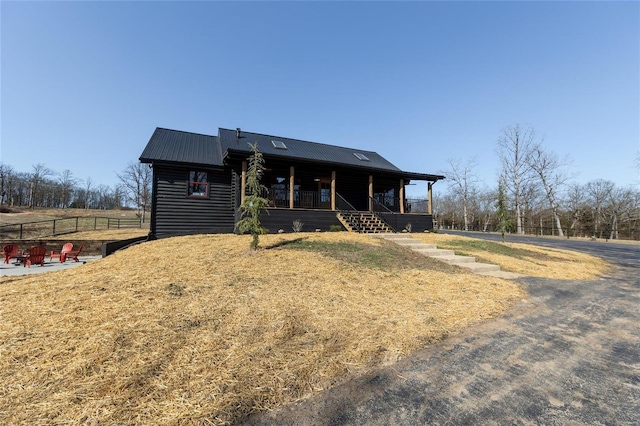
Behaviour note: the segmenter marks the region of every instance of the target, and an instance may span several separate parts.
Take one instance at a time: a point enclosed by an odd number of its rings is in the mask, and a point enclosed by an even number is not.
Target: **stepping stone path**
[[[397,234],[390,233],[386,234],[370,234],[376,238],[381,238],[411,249],[421,254],[456,266],[466,268],[479,275],[485,275],[508,279],[514,279],[524,277],[523,275],[505,271],[501,271],[500,266],[496,265],[476,262],[476,257],[456,255],[453,250],[439,249],[436,245],[424,243],[414,238],[409,234]]]

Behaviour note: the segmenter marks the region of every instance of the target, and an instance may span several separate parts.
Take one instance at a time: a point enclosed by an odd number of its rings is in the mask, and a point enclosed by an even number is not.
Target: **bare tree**
[[[69,207],[73,190],[79,181],[73,175],[71,171],[67,169],[62,172],[59,176],[58,182],[60,186],[60,194],[61,200],[60,200],[62,208],[66,208]]]
[[[527,160],[535,146],[535,131],[531,128],[522,130],[518,124],[514,126],[503,129],[503,134],[499,137],[497,153],[502,163],[502,174],[503,180],[508,190],[513,197],[516,216],[516,230],[518,234],[524,234],[523,223],[522,198],[523,185],[530,179],[531,173],[531,169]]]
[[[586,214],[587,206],[584,186],[579,184],[574,184],[569,186],[568,191],[567,191],[564,204],[567,211],[571,218],[571,224],[569,228],[575,237],[575,235],[578,225],[581,221],[582,217]]]
[[[85,210],[88,210],[90,207],[92,195],[92,190],[94,182],[93,181],[90,176],[88,177],[85,182]]]
[[[604,212],[607,219],[607,229],[605,238],[614,239],[619,239],[620,229],[623,224],[628,224],[635,219],[637,220],[638,206],[640,198],[640,193],[630,187],[628,188],[615,188],[610,192]],[[630,233],[633,230],[629,229]]]
[[[545,191],[546,198],[549,203],[551,210],[558,232],[558,236],[562,237],[564,236],[560,219],[557,197],[556,195],[560,187],[564,185],[568,178],[562,169],[569,161],[565,159],[561,161],[555,152],[547,151],[539,144],[532,148],[530,157],[528,157],[528,162],[529,166],[538,177]]]
[[[491,223],[492,219],[494,219],[496,215],[495,212],[495,208],[496,200],[498,200],[498,189],[491,189],[485,188],[479,192],[477,198],[479,214],[481,218],[480,228],[483,232],[487,232]]]
[[[640,150],[638,150],[634,161],[634,168],[636,169],[637,175],[635,183],[636,186],[640,187]]]
[[[522,229],[525,234],[528,227],[529,233],[533,233],[533,229],[535,228],[537,219],[539,223],[540,235],[544,235],[544,224],[542,211],[544,210],[545,201],[539,184],[532,179],[526,179],[521,186],[521,194],[520,199],[522,222]]]
[[[32,165],[33,171],[30,176],[29,206],[30,208],[34,208],[37,203],[37,199],[41,197],[40,191],[40,187],[44,180],[48,177],[53,175],[54,173],[51,169],[47,168],[44,164],[40,163],[33,166]]]
[[[146,217],[146,210],[151,200],[152,182],[152,169],[145,164],[139,163],[129,163],[125,170],[121,173],[117,175],[126,193],[127,198],[133,202],[137,209],[141,222],[145,223]]]
[[[469,231],[469,211],[472,197],[476,190],[475,186],[477,182],[477,178],[473,173],[473,169],[477,164],[475,158],[473,158],[463,163],[460,159],[451,159],[447,160],[450,167],[449,171],[445,172],[449,188],[457,197],[461,201],[462,213],[465,231]]]
[[[13,197],[12,196],[12,189],[14,176],[15,172],[11,166],[6,164],[0,163],[0,204],[5,204],[7,203],[12,204]]]
[[[603,232],[600,226],[603,220],[603,210],[605,203],[610,197],[615,185],[613,182],[601,179],[598,179],[587,183],[585,187],[587,193],[591,199],[591,204],[596,208],[593,214],[594,224],[594,235],[601,237]]]
[[[439,228],[446,229],[456,229],[456,212],[458,203],[455,195],[448,192],[441,196],[434,197],[434,217],[437,221]]]
[[[30,175],[29,173],[20,172],[8,173],[8,178],[5,176],[8,195],[8,203],[12,206],[16,205],[21,206],[27,206],[29,201]]]

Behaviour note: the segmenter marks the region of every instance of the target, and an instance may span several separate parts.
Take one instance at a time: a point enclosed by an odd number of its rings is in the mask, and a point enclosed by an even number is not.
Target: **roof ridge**
[[[218,136],[216,135],[211,135],[202,133],[186,131],[173,129],[161,127],[156,127],[157,130],[165,130],[190,134],[204,136],[218,138]]]

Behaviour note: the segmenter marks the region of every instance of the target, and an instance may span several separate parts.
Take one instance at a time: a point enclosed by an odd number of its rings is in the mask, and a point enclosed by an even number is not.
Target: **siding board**
[[[293,221],[298,220],[302,221],[304,224],[302,232],[314,232],[317,228],[324,232],[328,231],[331,225],[337,225],[342,226],[338,219],[335,211],[325,210],[309,210],[299,209],[295,210],[283,209],[268,209],[267,212],[263,212],[261,216],[261,224],[271,233],[276,233],[281,229],[287,233],[293,232]]]
[[[208,170],[209,186],[209,198],[191,198],[187,195],[189,168],[172,168],[156,166],[154,170],[154,182],[156,186],[155,227],[155,233],[159,235],[168,234],[219,233],[233,232],[234,222],[234,208],[230,201],[233,197],[231,173],[227,170]]]

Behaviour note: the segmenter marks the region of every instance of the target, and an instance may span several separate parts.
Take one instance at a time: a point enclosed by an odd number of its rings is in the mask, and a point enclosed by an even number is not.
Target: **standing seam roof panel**
[[[279,157],[321,161],[325,162],[397,172],[401,172],[401,170],[375,152],[293,139],[283,137],[266,135],[241,131],[241,139],[236,139],[236,130],[222,129],[218,131],[223,152],[229,149],[250,152],[249,143],[258,143],[258,148],[262,154]],[[288,149],[276,149],[271,142],[273,140],[282,141]],[[353,153],[361,153],[366,155],[369,161],[359,160]]]
[[[217,137],[167,129],[157,128],[151,138],[145,149],[140,157],[140,161],[147,162],[160,161],[223,166]]]

